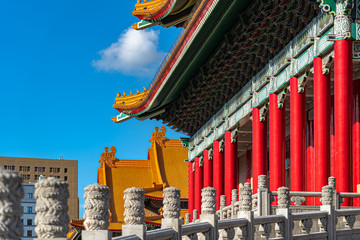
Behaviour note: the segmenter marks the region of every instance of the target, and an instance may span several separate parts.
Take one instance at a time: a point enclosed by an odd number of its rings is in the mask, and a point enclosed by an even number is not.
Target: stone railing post
[[[341,205],[343,199],[340,196],[337,192],[336,189],[336,178],[334,177],[329,177],[328,180],[328,185],[333,188],[333,204],[335,208],[336,209],[340,209],[340,205]]]
[[[190,224],[191,220],[190,222],[190,217],[191,217],[189,213],[186,213],[185,216],[185,225],[188,224]]]
[[[237,235],[242,238],[240,239],[247,239],[251,240],[254,239],[254,225],[253,221],[254,217],[254,213],[252,211],[252,192],[251,185],[250,183],[246,183],[245,182],[244,187],[240,188],[240,208],[238,214],[238,218],[244,218],[248,220],[248,223],[246,227],[242,227],[237,230],[238,234]]]
[[[180,191],[178,188],[172,187],[168,187],[164,189],[163,194],[163,217],[162,221],[161,228],[172,228],[176,233],[173,239],[181,240],[182,238],[182,220],[180,220],[180,209],[181,211],[180,202]]]
[[[228,214],[223,212],[223,208],[227,207],[226,206],[226,195],[221,195],[220,198],[220,220],[222,220],[226,218],[224,217]]]
[[[237,189],[233,189],[232,192],[231,207],[231,218],[237,218],[238,207],[236,206],[235,205],[236,202],[238,202],[238,191]]]
[[[321,231],[324,231],[328,233],[328,238],[329,240],[336,239],[336,217],[334,203],[334,190],[333,186],[324,186],[322,189],[322,196],[319,201],[323,204],[320,207],[320,211],[324,211],[328,212],[328,217],[319,219],[319,224]]]
[[[284,215],[286,219],[283,223],[280,223],[276,224],[275,229],[277,237],[282,237],[285,239],[291,239],[292,237],[292,217],[290,207],[290,202],[291,204],[290,197],[290,189],[286,187],[280,187],[282,188],[278,188],[278,207],[276,210],[276,214],[279,215]]]
[[[22,185],[22,179],[18,173],[5,170],[0,167],[0,207],[3,211],[0,211],[0,239],[9,239],[20,240],[23,235],[23,224],[21,220],[22,213],[21,202],[22,197],[23,199],[24,191]]]
[[[106,240],[111,239],[111,233],[108,229],[110,223],[109,222],[110,215],[109,212],[110,204],[109,206],[110,194],[110,190],[108,186],[103,185],[96,183],[85,188],[85,192],[84,196],[85,202],[84,208],[85,208],[84,220],[85,218],[84,225],[86,230],[82,231],[82,239],[89,240]]]
[[[259,175],[258,178],[258,184],[257,203],[257,211],[256,215],[259,216],[265,216],[270,215],[270,207],[271,203],[270,200],[270,196],[269,191],[267,187],[267,176],[265,175]]]
[[[199,221],[198,217],[199,219],[198,211],[199,210],[195,209],[193,211],[193,223],[197,223]]]
[[[122,226],[122,236],[137,235],[140,239],[145,240],[146,238],[145,214],[144,207],[144,202],[145,198],[143,189],[139,188],[132,187],[125,190],[124,193],[124,217],[125,225]]]
[[[202,198],[201,200],[202,204],[201,205],[201,209],[200,222],[208,222],[212,225],[212,229],[210,231],[210,235],[209,239],[218,239],[218,218],[216,214],[216,189],[212,187],[205,187],[207,188],[203,188],[201,194]]]
[[[62,180],[51,177],[50,178],[43,180],[38,181],[35,185],[36,212],[35,223],[35,232],[39,240],[42,239],[50,239],[55,238],[59,240],[65,240],[67,234],[69,230],[69,218],[67,213],[68,209],[67,201],[69,196],[68,183]]]

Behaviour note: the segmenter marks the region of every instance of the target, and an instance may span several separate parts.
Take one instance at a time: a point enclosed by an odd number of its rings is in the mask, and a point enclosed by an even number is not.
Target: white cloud
[[[159,65],[165,54],[158,50],[159,36],[159,31],[147,30],[137,31],[129,28],[119,37],[117,42],[113,43],[107,48],[100,51],[99,53],[101,57],[99,60],[93,60],[92,65],[99,71],[111,72],[112,71],[117,71],[125,74],[141,76],[153,73]]]

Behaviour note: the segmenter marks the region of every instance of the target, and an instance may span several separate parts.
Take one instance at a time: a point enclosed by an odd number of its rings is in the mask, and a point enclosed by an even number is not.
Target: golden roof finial
[[[146,91],[148,90],[144,87],[143,86],[144,91]]]
[[[134,95],[133,94],[131,90],[130,92],[130,96]]]
[[[121,97],[121,93],[119,91],[117,94],[117,97]]]
[[[124,91],[123,94],[124,98],[126,95],[126,93]]]
[[[137,88],[136,90],[138,95],[140,92]]]

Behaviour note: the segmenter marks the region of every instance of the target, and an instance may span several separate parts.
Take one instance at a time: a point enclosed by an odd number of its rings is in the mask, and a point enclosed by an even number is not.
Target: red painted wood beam
[[[188,208],[191,220],[191,222],[193,218],[194,202],[194,179],[193,164],[194,163],[190,162],[188,164]]]
[[[203,187],[203,168],[204,167],[200,166],[199,159],[197,156],[195,159],[195,183],[194,190],[195,194],[194,199],[194,206],[196,210],[197,208],[199,215],[201,212],[201,191]]]
[[[267,175],[267,120],[260,121],[260,109],[256,108],[253,108],[252,113],[252,145],[253,167],[252,165],[253,173],[253,194],[257,193],[258,187],[258,176],[263,175]]]
[[[270,173],[270,191],[277,191],[278,188],[285,186],[285,105],[281,108],[278,107],[278,96],[275,94],[270,94],[269,99],[269,147]]]
[[[214,141],[213,144],[213,186],[216,190],[217,194],[216,198],[217,200],[217,210],[221,209],[220,208],[220,196],[224,194],[224,162],[223,153],[220,149],[220,142],[218,141]]]
[[[351,142],[352,126],[352,103],[353,99],[352,84],[352,40],[336,40],[335,43],[334,67],[335,81],[334,91],[335,105],[335,113],[334,117],[335,121],[335,143],[336,179],[337,183],[336,186],[338,192],[348,192],[352,190],[350,178],[351,176],[350,166],[351,158],[351,150],[352,146]],[[349,199],[344,198],[343,206],[348,206],[350,203]]]
[[[353,81],[353,174],[352,172],[353,178],[353,192],[357,192],[357,187],[360,183],[360,79]],[[354,198],[353,201],[353,205],[359,207],[360,205],[360,199],[358,198]]]
[[[316,174],[314,175],[315,179],[315,191],[320,192],[322,191],[322,187],[328,185],[328,178],[330,174],[330,156],[331,152],[330,145],[330,133],[331,105],[330,74],[324,75],[323,72],[323,67],[322,69],[323,62],[322,58],[316,57],[314,59],[314,136],[315,158],[316,165],[315,168]],[[316,198],[315,205],[321,205],[320,198]]]
[[[306,136],[306,114],[305,110],[306,106],[306,98],[305,91],[299,94],[298,87],[298,79],[293,76],[290,80],[290,153],[291,169],[291,191],[305,191],[305,158]]]
[[[213,173],[213,161],[209,159],[209,152],[208,150],[204,150],[204,188],[207,187],[212,187]]]
[[[227,205],[230,205],[231,203],[232,190],[237,188],[236,187],[236,171],[237,173],[236,164],[236,160],[235,156],[236,150],[236,144],[231,142],[231,132],[229,131],[225,131],[225,149],[224,174],[225,180],[224,184],[226,199]]]

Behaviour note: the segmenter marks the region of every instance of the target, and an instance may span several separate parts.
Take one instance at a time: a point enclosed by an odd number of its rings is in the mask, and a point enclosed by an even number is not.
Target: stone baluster
[[[21,202],[22,197],[23,199],[24,191],[22,185],[22,179],[18,173],[5,170],[0,168],[0,224],[0,239],[9,239],[20,240],[23,235],[23,224],[21,220],[22,213]]]
[[[212,187],[205,187],[207,188],[203,188],[201,194],[202,198],[201,200],[202,204],[201,205],[201,209],[200,222],[208,222],[212,225],[212,229],[210,231],[209,236],[210,234],[209,239],[218,239],[218,218],[216,215],[216,189]]]
[[[271,203],[270,200],[270,196],[269,191],[267,187],[267,176],[265,175],[261,175],[259,176],[258,177],[258,184],[257,203],[257,210],[256,215],[259,216],[265,216],[270,215],[270,207]]]
[[[193,211],[193,223],[197,223],[198,222],[199,214],[198,216],[198,211],[199,210],[195,209]]]
[[[110,223],[109,222],[110,215],[109,212],[110,204],[109,206],[110,194],[110,190],[108,186],[103,185],[96,183],[85,188],[85,192],[84,196],[85,202],[84,208],[85,208],[84,220],[85,218],[84,225],[86,230],[82,231],[82,239],[91,240],[106,240],[111,239],[111,233],[108,229]]]
[[[320,218],[319,221],[320,230],[328,233],[328,239],[336,239],[336,217],[334,203],[334,186],[328,185],[329,186],[324,186],[322,189],[322,196],[319,201],[323,204],[320,207],[320,211],[324,211],[328,212],[328,216],[324,218]],[[335,180],[334,183],[335,185]]]
[[[180,219],[180,209],[181,211],[180,202],[180,191],[178,188],[172,187],[168,187],[164,189],[163,194],[163,217],[162,221],[161,228],[172,228],[176,233],[173,239],[176,239],[181,240],[182,236],[182,222]]]
[[[232,218],[236,218],[237,217],[238,207],[234,205],[239,201],[238,198],[238,191],[237,189],[233,189],[232,192],[231,207],[232,205],[231,210],[231,214]]]
[[[68,187],[68,183],[62,180],[51,177],[50,178],[43,180],[38,181],[35,185],[35,195],[36,203],[35,232],[39,240],[42,239],[50,239],[55,238],[60,240],[61,239],[65,240],[69,229],[68,224],[69,226],[68,207],[67,202],[69,195]]]
[[[226,219],[227,213],[226,211],[222,211],[224,210],[222,209],[226,207],[226,195],[221,195],[220,198],[220,220]]]
[[[188,213],[186,213],[185,216],[185,224],[190,224],[190,218],[192,216]]]
[[[291,239],[292,233],[292,221],[291,217],[292,217],[290,209],[290,202],[291,204],[290,197],[290,192],[289,188],[285,187],[280,187],[282,188],[278,188],[278,207],[276,210],[276,214],[279,215],[284,215],[286,219],[285,220],[285,221],[281,223],[277,223],[275,226],[275,229],[277,237],[284,237],[284,239]]]
[[[332,190],[333,194],[333,204],[335,208],[336,209],[340,209],[340,206],[344,199],[337,193],[336,188],[336,178],[334,177],[329,177],[328,180],[328,184],[331,188],[332,186],[333,192]]]
[[[240,208],[238,214],[238,218],[244,218],[248,220],[248,224],[245,226],[237,229],[236,233],[239,238],[242,239],[254,239],[254,226],[253,224],[254,214],[252,211],[252,192],[251,185],[250,183],[246,183],[245,182],[244,187],[240,188]]]
[[[122,226],[122,232],[123,236],[136,235],[142,240],[146,239],[146,230],[145,221],[144,202],[145,198],[143,189],[139,188],[132,187],[125,190],[124,193],[124,217],[125,225]]]

